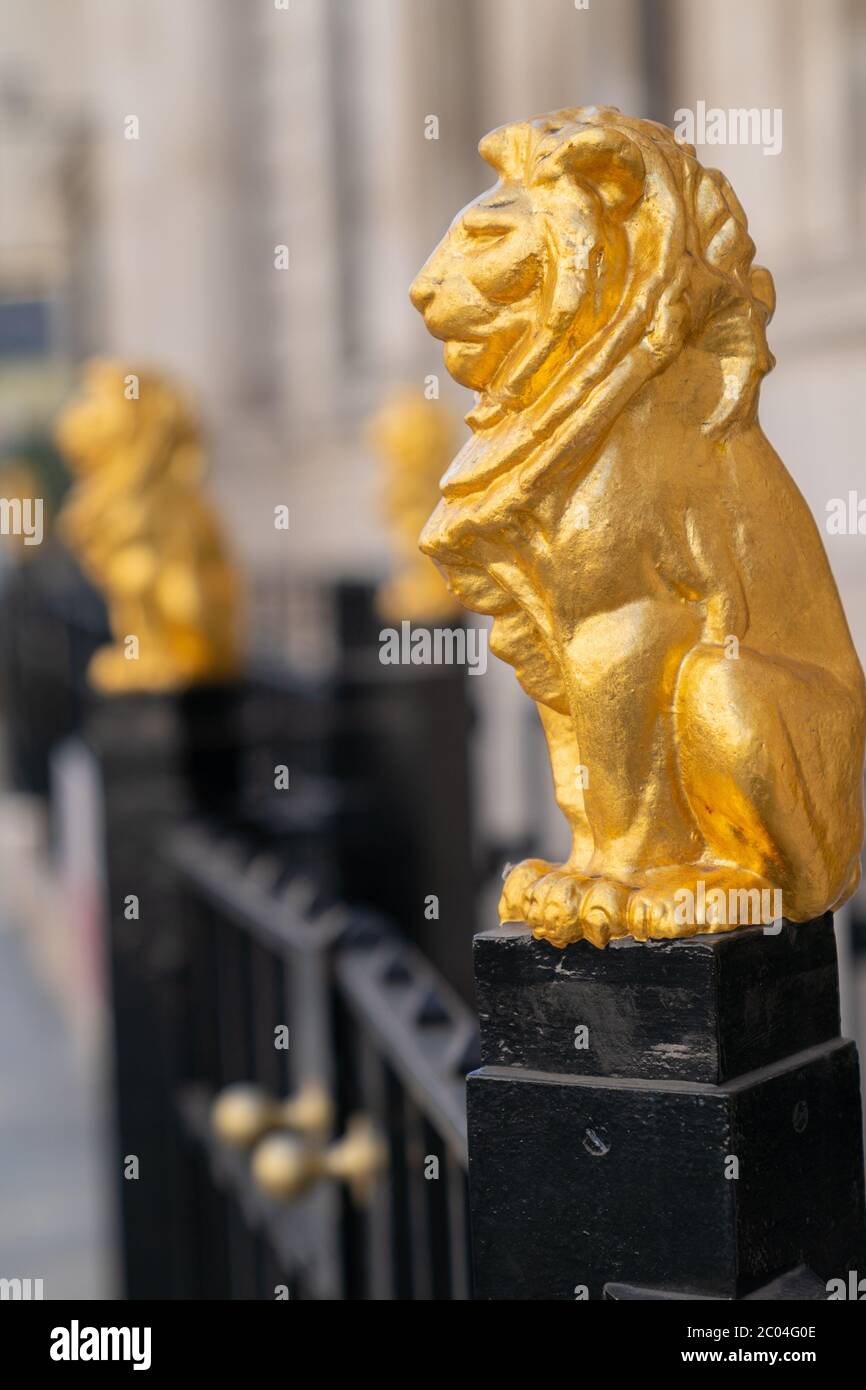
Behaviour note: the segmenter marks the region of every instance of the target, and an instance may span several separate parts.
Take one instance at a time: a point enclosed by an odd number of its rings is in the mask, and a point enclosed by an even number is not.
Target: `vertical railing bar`
[[[423,1171],[425,1151],[423,1127],[418,1109],[400,1086],[406,1137],[405,1148],[407,1199],[409,1222],[413,1299],[417,1301],[429,1301],[432,1297],[432,1257],[427,1218],[426,1199],[422,1184],[426,1182]]]
[[[391,1300],[395,1295],[394,1271],[391,1258],[394,1235],[390,1196],[390,1171],[384,1181],[376,1184],[367,1211],[369,1262],[370,1269],[369,1298],[375,1301]],[[368,1037],[357,1025],[352,1015],[347,1012],[351,1027],[356,1036],[359,1053],[358,1071],[363,1109],[384,1130],[387,1109],[384,1066]]]
[[[404,1085],[389,1064],[383,1062],[386,1099],[386,1110],[384,1131],[390,1142],[391,1155],[388,1186],[392,1217],[392,1233],[391,1256],[393,1267],[393,1297],[398,1301],[414,1299],[412,1252],[412,1230],[410,1206],[410,1178],[407,1157],[406,1096]]]
[[[275,1094],[279,1094],[280,1084],[279,1054],[275,1046],[274,1026],[283,1020],[277,1018],[281,981],[281,962],[270,949],[258,942],[251,942],[251,1003],[254,1051],[253,1062],[254,1079]]]
[[[441,1133],[421,1112],[425,1154],[423,1189],[431,1274],[431,1299],[438,1301],[451,1299],[451,1248],[449,1222],[449,1193],[451,1181],[448,1166],[449,1147]],[[426,1158],[429,1154],[437,1159],[437,1170],[428,1177]]]
[[[465,1301],[470,1298],[469,1263],[469,1228],[466,1197],[466,1172],[450,1148],[447,1155],[450,1261],[452,1300]]]

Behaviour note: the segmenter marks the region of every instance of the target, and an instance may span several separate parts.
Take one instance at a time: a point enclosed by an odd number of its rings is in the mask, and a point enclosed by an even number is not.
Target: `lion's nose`
[[[414,281],[410,289],[410,299],[415,308],[422,313],[434,297],[436,289],[436,282],[430,277],[420,273]]]

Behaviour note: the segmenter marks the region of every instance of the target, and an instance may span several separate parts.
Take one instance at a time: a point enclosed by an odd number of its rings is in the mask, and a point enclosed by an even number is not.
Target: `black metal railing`
[[[186,1076],[176,1100],[189,1168],[183,1178],[193,1212],[189,1235],[189,1290],[192,1297],[370,1299],[465,1299],[470,1294],[466,1167],[465,1074],[477,1061],[477,1020],[421,953],[382,917],[338,903],[323,904],[321,882],[306,869],[293,870],[291,844],[264,846],[200,823],[173,836],[170,855],[181,877],[184,928],[189,944],[189,1013],[186,1023]],[[225,1086],[244,1081],[280,1097],[317,1082],[334,1098],[334,1138],[362,1113],[386,1145],[385,1163],[363,1203],[330,1178],[290,1202],[277,1200],[256,1185],[249,1153],[230,1146],[213,1131],[212,1102]],[[288,1027],[289,1048],[275,1046],[276,1031]]]

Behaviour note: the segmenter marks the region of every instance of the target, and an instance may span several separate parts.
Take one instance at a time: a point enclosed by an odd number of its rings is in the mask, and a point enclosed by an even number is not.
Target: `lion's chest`
[[[552,615],[561,622],[573,625],[611,611],[655,598],[668,597],[662,575],[667,567],[666,558],[677,545],[665,512],[650,488],[623,485],[616,471],[600,470],[565,499],[551,498],[547,516],[540,516],[532,534],[531,550],[539,588],[545,592]]]

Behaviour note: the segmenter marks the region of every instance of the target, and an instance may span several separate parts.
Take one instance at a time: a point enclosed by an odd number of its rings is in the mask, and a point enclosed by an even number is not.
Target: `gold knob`
[[[366,1115],[355,1115],[348,1120],[345,1136],[324,1149],[287,1134],[270,1135],[260,1142],[252,1155],[251,1170],[256,1183],[271,1196],[284,1201],[291,1201],[302,1195],[323,1178],[345,1182],[356,1204],[362,1205],[369,1199],[376,1176],[387,1166],[387,1148],[372,1121]]]
[[[323,1141],[332,1128],[334,1116],[330,1096],[319,1082],[308,1082],[292,1097],[279,1100],[257,1085],[250,1083],[235,1083],[224,1088],[214,1100],[211,1110],[211,1125],[218,1137],[234,1147],[248,1149],[272,1129],[285,1128],[313,1139]]]

